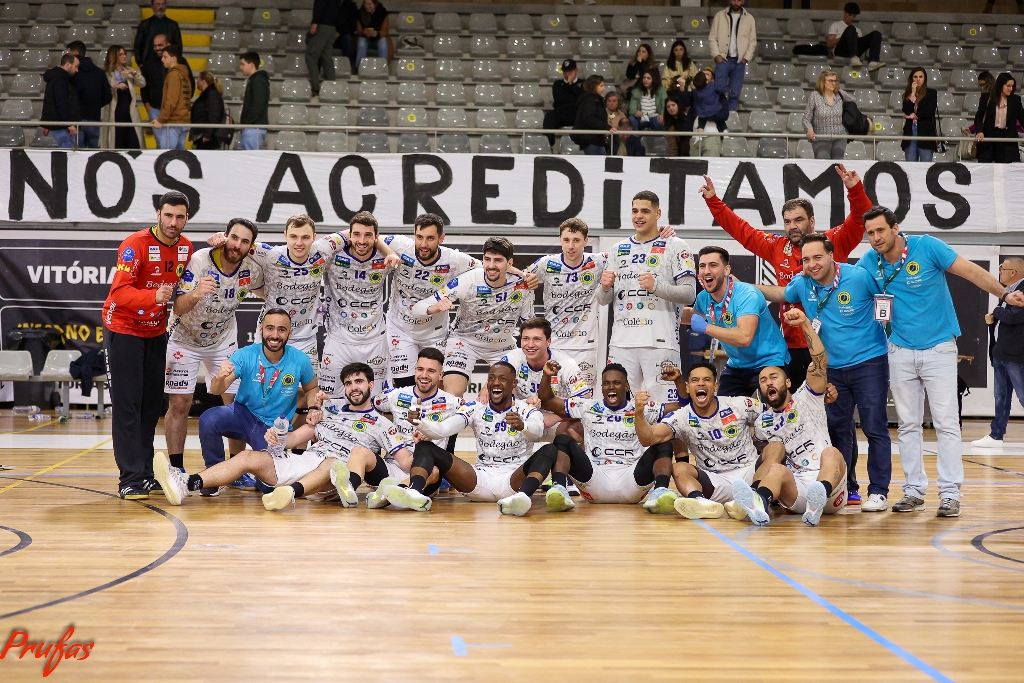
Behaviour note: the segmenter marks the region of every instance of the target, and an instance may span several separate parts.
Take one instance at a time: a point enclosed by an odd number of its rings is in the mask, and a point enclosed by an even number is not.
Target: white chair
[[[33,367],[32,358],[30,352],[26,350],[4,350],[0,352],[0,381],[31,381],[33,374]]]

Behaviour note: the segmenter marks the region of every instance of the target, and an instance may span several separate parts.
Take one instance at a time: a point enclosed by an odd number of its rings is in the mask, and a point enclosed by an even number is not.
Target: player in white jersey
[[[215,376],[221,364],[238,348],[235,314],[238,305],[251,293],[262,298],[263,272],[247,255],[258,234],[258,228],[250,221],[237,217],[231,220],[226,229],[227,239],[223,246],[195,251],[180,278],[168,328],[169,336],[166,357],[165,391],[169,396],[168,410],[165,416],[165,435],[170,462],[173,467],[184,469],[183,454],[187,430],[187,420],[197,381],[200,363],[204,364],[207,377]],[[222,396],[225,404],[232,402],[238,386],[237,379]],[[230,449],[233,454],[245,449],[244,443],[235,442]]]
[[[762,451],[762,462],[755,473],[752,486],[739,479],[733,482],[734,498],[746,511],[752,522],[758,525],[766,525],[769,521],[768,508],[773,499],[792,512],[803,513],[803,522],[809,526],[817,526],[823,513],[834,514],[845,508],[847,500],[846,465],[841,452],[830,444],[824,400],[827,386],[827,354],[821,341],[802,309],[794,308],[785,312],[783,316],[785,323],[800,328],[805,334],[811,358],[805,381],[795,392],[791,391],[791,384],[783,369],[773,366],[765,367],[759,375],[759,386],[769,408],[761,416],[755,431],[755,438],[768,443]]]
[[[343,394],[340,379],[340,370],[352,362],[365,362],[373,369],[376,381],[382,385],[386,380],[388,351],[384,312],[386,277],[398,258],[377,249],[378,223],[373,214],[363,211],[352,217],[347,235],[341,234],[344,246],[328,259],[324,283],[324,322],[326,338],[319,375],[319,385],[331,398],[340,398]]]
[[[543,434],[543,420],[539,411],[522,402],[514,401],[513,395],[516,382],[515,369],[507,363],[499,361],[490,368],[487,381],[488,399],[486,403],[468,402],[455,414],[439,422],[420,420],[418,442],[414,452],[409,487],[393,486],[387,491],[388,500],[398,506],[423,511],[430,509],[430,499],[424,492],[427,478],[435,467],[450,485],[475,501],[496,502],[502,514],[524,516],[531,507],[531,497],[548,474],[556,459],[557,452],[553,444],[547,444],[531,455],[533,444]],[[467,426],[472,428],[477,440],[478,456],[475,466],[455,456],[428,440],[442,438],[456,434]]]
[[[443,384],[446,392],[463,397],[476,360],[482,360],[490,365],[498,361],[509,351],[516,347],[514,335],[519,323],[532,316],[534,296],[524,277],[507,272],[513,257],[513,246],[506,238],[493,237],[486,240],[483,249],[483,265],[449,281],[434,295],[416,303],[411,311],[414,316],[435,315],[452,309],[459,301],[459,309],[447,342]]]
[[[733,501],[732,482],[738,478],[751,483],[759,455],[753,441],[753,431],[763,412],[759,400],[743,397],[717,396],[717,369],[711,363],[700,361],[689,367],[685,388],[690,401],[655,425],[640,415],[637,420],[637,433],[642,444],[649,445],[680,439],[686,448],[676,455],[672,477],[681,496],[674,501],[675,510],[688,519],[719,518],[726,512],[735,519],[744,519],[747,513]],[[687,462],[686,451],[694,456],[694,464]]]
[[[644,386],[658,401],[676,400],[675,387],[661,379],[661,368],[679,365],[679,319],[682,306],[692,304],[696,294],[696,278],[693,256],[686,242],[674,237],[666,239],[659,235],[657,222],[661,215],[657,194],[643,190],[633,198],[632,219],[636,234],[616,245],[610,268],[602,273],[598,301],[602,305],[612,303],[612,333],[608,351],[608,361],[620,363],[627,368],[630,384],[637,390]]]
[[[339,404],[322,392],[318,394],[316,408],[311,409],[310,422],[289,434],[286,445],[290,447],[303,444],[316,437],[314,446],[300,454],[287,457],[290,477],[299,474],[295,479],[306,493],[320,491],[331,485],[335,486],[343,507],[355,507],[358,503],[357,488],[364,482],[379,489],[366,497],[367,508],[381,507],[385,502],[381,485],[389,476],[402,482],[406,477],[413,456],[405,448],[398,428],[374,408],[371,397],[373,393],[373,370],[365,363],[352,363],[343,369],[341,375],[347,403]],[[263,497],[266,509],[280,509],[292,504],[296,495],[292,486],[280,485]]]
[[[568,478],[572,478],[583,496],[592,503],[616,503],[635,504],[647,497],[644,507],[652,512],[671,510],[673,495],[668,488],[672,466],[672,446],[667,443],[644,449],[637,437],[636,415],[643,413],[649,421],[657,421],[677,404],[662,404],[651,401],[635,402],[631,395],[625,368],[615,363],[606,365],[601,374],[601,398],[560,398],[555,396],[551,382],[558,372],[557,363],[551,361],[545,365],[538,396],[544,408],[565,417],[582,421],[583,448],[568,434],[556,435],[554,443],[559,453],[552,475],[553,484],[546,494],[547,507],[554,511],[564,511],[576,507],[567,490]]]

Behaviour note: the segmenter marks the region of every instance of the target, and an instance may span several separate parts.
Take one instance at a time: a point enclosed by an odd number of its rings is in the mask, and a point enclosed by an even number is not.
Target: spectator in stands
[[[137,127],[104,127],[101,131],[101,147],[105,149],[139,149],[144,138],[140,125],[141,120],[136,99],[136,89],[146,86],[146,81],[139,71],[128,66],[126,50],[121,45],[113,45],[108,50],[104,66],[104,70],[113,95],[112,102],[104,108],[103,117],[104,122],[135,123]]]
[[[353,0],[341,0],[337,29],[338,36],[334,43],[334,48],[341,51],[344,56],[349,60],[352,71],[355,72],[356,58],[356,35],[359,10]]]
[[[629,120],[625,113],[620,110],[620,98],[617,92],[611,91],[604,96],[605,107],[609,128],[621,131],[631,130]],[[639,137],[624,133],[619,134],[611,136],[611,155],[619,155],[620,149],[628,156],[643,156],[642,146],[638,153],[635,147],[640,147]]]
[[[71,121],[76,122],[81,120],[77,91],[74,87],[71,80],[78,68],[79,60],[76,55],[67,53],[61,56],[60,66],[47,69],[43,77],[46,84],[41,119],[43,121],[62,122]],[[51,137],[60,148],[74,148],[77,138],[78,126],[54,125],[41,128],[42,135]]]
[[[845,135],[847,131],[843,125],[843,96],[838,84],[838,74],[834,71],[826,70],[819,74],[814,91],[810,93],[802,120],[807,137],[811,141],[815,159],[844,159],[847,142],[847,138],[839,138],[818,140],[817,135]]]
[[[162,60],[166,73],[163,85],[161,114],[152,124],[155,130],[161,130],[165,124],[189,124],[191,120],[190,112],[193,89],[189,68],[181,54],[181,46],[170,44],[163,50]],[[184,150],[189,127],[172,126],[167,129],[158,141],[162,141],[161,149]]]
[[[202,128],[202,124],[221,124],[225,122],[225,107],[223,99],[223,85],[210,71],[202,71],[199,76],[197,82],[200,93],[192,104],[191,113],[191,120],[192,126],[190,135],[193,141],[193,149],[215,150],[220,148],[220,143],[217,135],[218,129]]]
[[[388,12],[384,6],[374,0],[363,0],[363,4],[359,11],[357,19],[357,25],[356,68],[366,55],[371,41],[376,45],[378,57],[388,60],[393,52],[390,48]]]
[[[639,84],[632,89],[629,108],[630,123],[633,130],[644,130],[649,129],[659,131],[664,130],[663,118],[666,94],[657,72],[645,71]]]
[[[698,71],[697,65],[689,58],[685,42],[677,39],[672,45],[669,56],[662,72],[662,86],[668,92],[675,90],[693,90],[692,79]]]
[[[239,68],[247,78],[246,86],[242,109],[239,118],[239,124],[258,125],[269,126],[268,116],[270,97],[270,80],[268,75],[265,71],[259,70],[260,58],[258,54],[250,51],[240,56],[239,61]],[[242,130],[240,136],[242,150],[258,150],[263,149],[267,132],[265,128],[247,128]]]
[[[688,119],[687,113],[678,98],[669,94],[666,100],[663,121],[665,131],[691,131],[693,122]],[[690,153],[690,138],[682,136],[667,136],[668,156],[678,156],[687,157]]]
[[[608,121],[603,94],[605,87],[605,80],[600,76],[595,74],[588,77],[583,85],[583,92],[579,99],[577,113],[574,125],[574,130],[598,130],[605,129],[614,134],[618,130],[610,125]],[[574,135],[570,138],[588,155],[607,155],[606,142],[607,136],[598,134]]]
[[[868,71],[874,71],[886,65],[879,61],[882,35],[877,30],[863,35],[859,28],[855,26],[856,19],[860,12],[859,4],[850,2],[845,5],[842,19],[832,23],[828,30],[827,41],[827,46],[836,57],[843,57],[850,58],[850,66],[862,66],[861,56],[867,53],[868,65]]]
[[[708,69],[704,69],[694,76],[694,86],[693,103],[697,120],[697,131],[702,133],[708,121],[713,121],[716,125],[719,132],[727,131],[727,122],[730,110],[728,98],[716,83],[715,73]]]
[[[1024,125],[1024,109],[1020,96],[1015,94],[1015,80],[1011,73],[1005,71],[997,77],[992,90],[981,98],[978,112],[975,118],[976,136],[979,162],[988,163],[1020,163],[1019,144],[983,142],[986,138],[1018,138],[1018,124]]]
[[[165,69],[162,63],[162,55],[165,48],[170,44],[166,36],[162,34],[155,35],[152,42],[153,48],[147,55],[144,61],[140,62],[136,56],[136,61],[140,66],[140,71],[147,84],[140,90],[140,96],[147,113],[148,121],[152,122],[159,117],[162,97],[163,83],[165,75]],[[159,139],[162,135],[162,131],[157,137],[158,147],[160,147]]]
[[[153,56],[159,57],[154,44],[154,39],[159,35],[164,36],[165,41],[179,46],[183,45],[181,30],[177,22],[166,17],[167,0],[152,0],[151,5],[153,12],[153,16],[140,22],[136,35],[133,48],[133,53],[137,64],[141,66],[147,59]]]
[[[995,5],[995,0],[987,0],[986,4],[983,10],[983,13],[992,13]],[[1024,14],[1024,0],[1016,0],[1017,10],[1017,14]]]
[[[579,98],[583,91],[582,85],[578,80],[578,70],[576,62],[572,59],[565,59],[561,65],[562,78],[555,81],[552,86],[553,102],[553,109],[544,113],[543,129],[556,129],[566,126],[574,126],[576,118]],[[551,145],[555,145],[554,135],[549,135],[548,138]]]
[[[324,80],[335,81],[335,71],[333,57],[333,45],[339,34],[341,3],[337,0],[314,0],[312,15],[312,20],[307,38],[305,58],[313,95],[318,96],[320,87],[320,70],[323,69]]]
[[[916,136],[932,137],[937,136],[936,112],[937,108],[937,92],[927,87],[927,73],[924,68],[915,67],[911,71],[904,94],[902,108],[905,121],[903,129],[903,136]],[[906,157],[906,161],[917,161],[932,162],[935,146],[935,141],[902,140],[902,144]]]
[[[633,59],[628,61],[626,67],[626,80],[622,83],[621,92],[628,97],[631,89],[639,82],[645,72],[651,71],[656,77],[660,78],[660,70],[659,65],[654,58],[652,49],[649,44],[645,43],[639,46]]]
[[[979,72],[977,77],[979,90],[983,95],[991,91],[995,82],[995,78],[990,71],[986,71]],[[965,136],[973,136],[977,133],[976,126],[972,123],[969,127],[961,129]]]
[[[714,72],[715,80],[722,83],[722,90],[729,93],[729,109],[735,111],[738,107],[738,98],[743,86],[746,65],[755,54],[757,38],[754,18],[744,8],[744,0],[729,0],[729,7],[717,13],[713,20],[709,37],[710,51],[716,63]]]
[[[78,70],[71,80],[77,92],[82,122],[100,122],[102,118],[102,111],[112,100],[111,87],[104,72],[87,57],[84,43],[80,41],[73,41],[66,48],[67,53],[76,55],[79,59]],[[100,148],[100,126],[79,126],[78,139],[78,146],[82,148]]]

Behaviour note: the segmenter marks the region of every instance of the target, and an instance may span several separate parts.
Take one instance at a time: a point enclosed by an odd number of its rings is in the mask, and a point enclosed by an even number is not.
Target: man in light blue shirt
[[[868,454],[869,494],[861,509],[866,512],[884,511],[887,507],[888,488],[891,478],[891,442],[888,431],[886,409],[889,373],[886,336],[882,325],[873,319],[874,297],[882,291],[866,269],[835,262],[833,243],[824,234],[811,234],[804,237],[801,260],[805,273],[794,277],[785,288],[758,286],[770,301],[800,303],[823,343],[829,357],[828,380],[836,389],[837,399],[826,407],[831,442],[842,453],[847,465],[847,483],[850,492],[858,491],[855,469],[857,458],[853,413],[855,405],[869,444]]]
[[[686,309],[691,315],[689,323],[692,330],[713,337],[712,350],[720,343],[730,358],[719,380],[719,394],[725,396],[751,396],[758,387],[758,374],[765,366],[777,366],[786,369],[790,361],[788,349],[779,327],[770,314],[765,296],[752,285],[732,279],[728,251],[716,245],[702,248],[698,254],[698,278],[704,289],[696,298],[694,309]]]
[[[946,271],[964,278],[1010,305],[1024,306],[1024,292],[1010,292],[985,270],[960,256],[945,243],[931,236],[907,236],[901,235],[895,214],[885,207],[876,206],[864,215],[866,233],[873,250],[858,261],[857,266],[866,269],[882,290],[875,300],[875,320],[887,320],[889,339],[888,354],[892,393],[898,416],[898,444],[906,481],[903,498],[892,507],[894,512],[922,511],[928,482],[923,466],[923,403],[927,394],[938,443],[937,464],[940,505],[937,512],[938,517],[959,517],[963,476],[962,447],[957,396],[957,338],[960,329],[945,277]]]

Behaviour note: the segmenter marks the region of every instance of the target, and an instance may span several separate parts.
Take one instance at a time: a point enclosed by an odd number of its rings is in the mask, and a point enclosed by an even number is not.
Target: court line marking
[[[0,526],[0,529],[8,531],[18,536],[19,540],[18,544],[6,550],[0,551],[0,557],[14,553],[27,547],[32,543],[32,539],[30,535],[22,531],[6,526]]]
[[[55,464],[47,467],[29,476],[19,480],[15,483],[0,489],[0,495],[16,487],[21,485],[27,481],[32,481],[36,477],[44,474],[76,459],[82,456],[97,450],[108,442],[112,441],[112,437],[96,445],[77,454]],[[8,479],[13,477],[4,477]]]
[[[933,536],[931,540],[931,545],[936,549],[945,554],[967,561],[996,568],[1020,573],[1024,573],[1024,569],[1002,565],[980,559],[967,556],[949,549],[944,546],[943,541],[944,537],[953,533],[967,531],[975,529],[990,528],[999,523],[989,523],[960,528],[951,529]],[[1021,519],[1016,521],[1004,522],[1004,524],[1022,524]]]
[[[1024,529],[1024,527],[1010,527],[996,530],[981,534],[972,539],[971,544],[978,550],[986,554],[1015,563],[1024,564],[1024,560],[1011,557],[994,552],[985,547],[984,543],[985,539],[993,535],[1013,531]]]
[[[451,636],[450,640],[454,655],[462,657],[468,656],[468,648],[512,648],[513,644],[501,643],[483,643],[479,644],[465,643],[463,638],[456,636]]]
[[[176,538],[174,544],[157,559],[145,566],[130,573],[90,589],[25,608],[0,615],[1,620],[39,610],[56,605],[68,602],[94,594],[127,582],[157,568],[168,561],[181,551],[188,539],[188,529],[181,520],[162,509],[140,501],[123,501],[130,503],[137,504],[152,511],[156,512],[172,522],[176,529]],[[38,481],[31,481],[36,484],[60,487],[94,493],[121,501],[117,495],[112,493],[52,482]]]
[[[699,525],[749,560],[861,633],[931,678],[942,683],[953,683],[952,679],[944,675],[940,671],[865,624],[795,579],[789,576],[743,546],[701,520],[693,520]]]
[[[1012,470],[1010,470],[996,466],[971,460],[965,458],[964,461],[973,464],[997,470],[1003,472],[1019,476],[1024,477],[1024,473],[1019,472]]]

